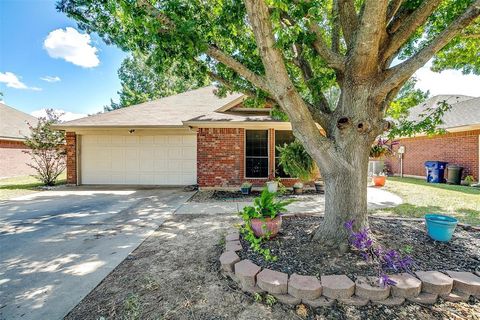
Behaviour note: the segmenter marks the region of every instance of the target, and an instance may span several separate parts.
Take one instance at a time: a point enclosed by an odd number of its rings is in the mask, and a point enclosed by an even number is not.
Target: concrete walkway
[[[186,202],[177,209],[173,214],[235,214],[242,210],[244,206],[251,205],[251,201],[247,202],[241,201],[217,201],[215,202]],[[402,203],[402,199],[398,196],[390,192],[374,187],[369,187],[367,196],[368,206],[369,209],[377,209],[393,207],[397,206]],[[324,214],[325,199],[323,195],[319,195],[317,196],[307,196],[287,206],[288,212],[297,213],[307,213]]]
[[[7,201],[0,202],[0,319],[61,319],[107,275],[171,215],[173,211],[190,198],[193,192],[185,192],[181,189],[86,187],[79,187],[70,189],[42,192]]]

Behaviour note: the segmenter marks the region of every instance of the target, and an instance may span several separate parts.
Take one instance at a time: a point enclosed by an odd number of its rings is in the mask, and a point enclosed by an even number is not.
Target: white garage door
[[[82,184],[112,184],[147,185],[188,185],[197,183],[196,174],[196,135],[154,135],[150,136],[118,135],[83,135],[81,139],[80,160]]]

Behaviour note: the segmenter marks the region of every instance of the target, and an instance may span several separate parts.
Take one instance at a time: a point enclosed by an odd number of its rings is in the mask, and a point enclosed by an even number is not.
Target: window
[[[246,163],[245,168],[245,176],[248,178],[264,178],[268,177],[268,130],[246,130],[246,146],[245,159]]]
[[[278,150],[277,151],[277,146],[284,146],[284,144],[288,144],[294,141],[295,139],[294,135],[293,135],[292,131],[288,130],[275,130],[275,173],[276,177],[287,178],[291,177],[289,176],[291,175],[286,174],[283,169],[281,165],[279,163],[279,158],[280,154]]]

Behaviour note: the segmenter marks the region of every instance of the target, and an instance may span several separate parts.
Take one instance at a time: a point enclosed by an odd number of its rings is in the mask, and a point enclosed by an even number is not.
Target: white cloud
[[[418,79],[417,85],[416,86],[424,91],[429,90],[431,95],[450,94],[456,94],[472,96],[476,97],[480,96],[480,76],[472,75],[465,75],[460,72],[462,71],[454,70],[446,70],[439,73],[430,71],[431,63],[429,63],[417,71],[414,76]]]
[[[62,121],[68,121],[77,119],[88,116],[87,115],[87,114],[74,113],[70,112],[60,109],[54,109],[54,113],[61,114],[60,119]],[[46,110],[44,109],[34,111],[30,114],[38,118],[41,117],[45,117],[46,115]]]
[[[54,82],[58,82],[61,81],[60,77],[56,76],[50,76],[46,75],[48,76],[40,77],[41,80],[52,83]]]
[[[18,89],[27,89],[36,91],[40,91],[43,89],[36,87],[30,87],[28,86],[20,80],[20,77],[11,72],[3,72],[5,73],[0,72],[0,83],[5,83],[7,87]]]
[[[65,30],[61,29],[57,29],[50,32],[44,41],[44,47],[47,51],[50,57],[55,58],[61,58],[76,65],[87,68],[90,68],[98,66],[100,62],[97,56],[98,49],[95,47],[90,45],[91,41],[90,35],[80,33],[75,29],[68,26]]]

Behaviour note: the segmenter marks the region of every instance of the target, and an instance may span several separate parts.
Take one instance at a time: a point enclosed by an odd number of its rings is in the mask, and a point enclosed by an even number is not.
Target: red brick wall
[[[245,163],[244,153],[245,130],[240,128],[199,128],[197,134],[197,165],[198,185],[201,187],[237,187],[245,181],[250,181],[256,186],[262,186],[269,179],[246,179],[244,167]],[[274,129],[269,129],[269,154],[271,155],[269,160],[270,176],[274,175]],[[287,186],[292,186],[298,179],[282,179],[282,183]]]
[[[424,162],[430,160],[444,161],[464,167],[463,178],[467,175],[473,175],[478,182],[479,176],[479,140],[480,130],[463,132],[451,133],[430,137],[420,137],[404,139],[399,140],[400,144],[405,146],[405,152],[403,160],[403,173],[409,175],[425,176]],[[396,174],[400,174],[400,161],[397,154],[387,161],[392,172]],[[394,150],[398,149],[398,145]]]
[[[29,155],[22,152],[28,149],[22,141],[0,140],[0,178],[4,178],[34,174],[36,172],[31,168],[26,164],[31,162],[31,159]]]
[[[67,157],[66,163],[67,169],[67,184],[77,184],[77,175],[76,152],[76,136],[75,132],[66,132]]]

